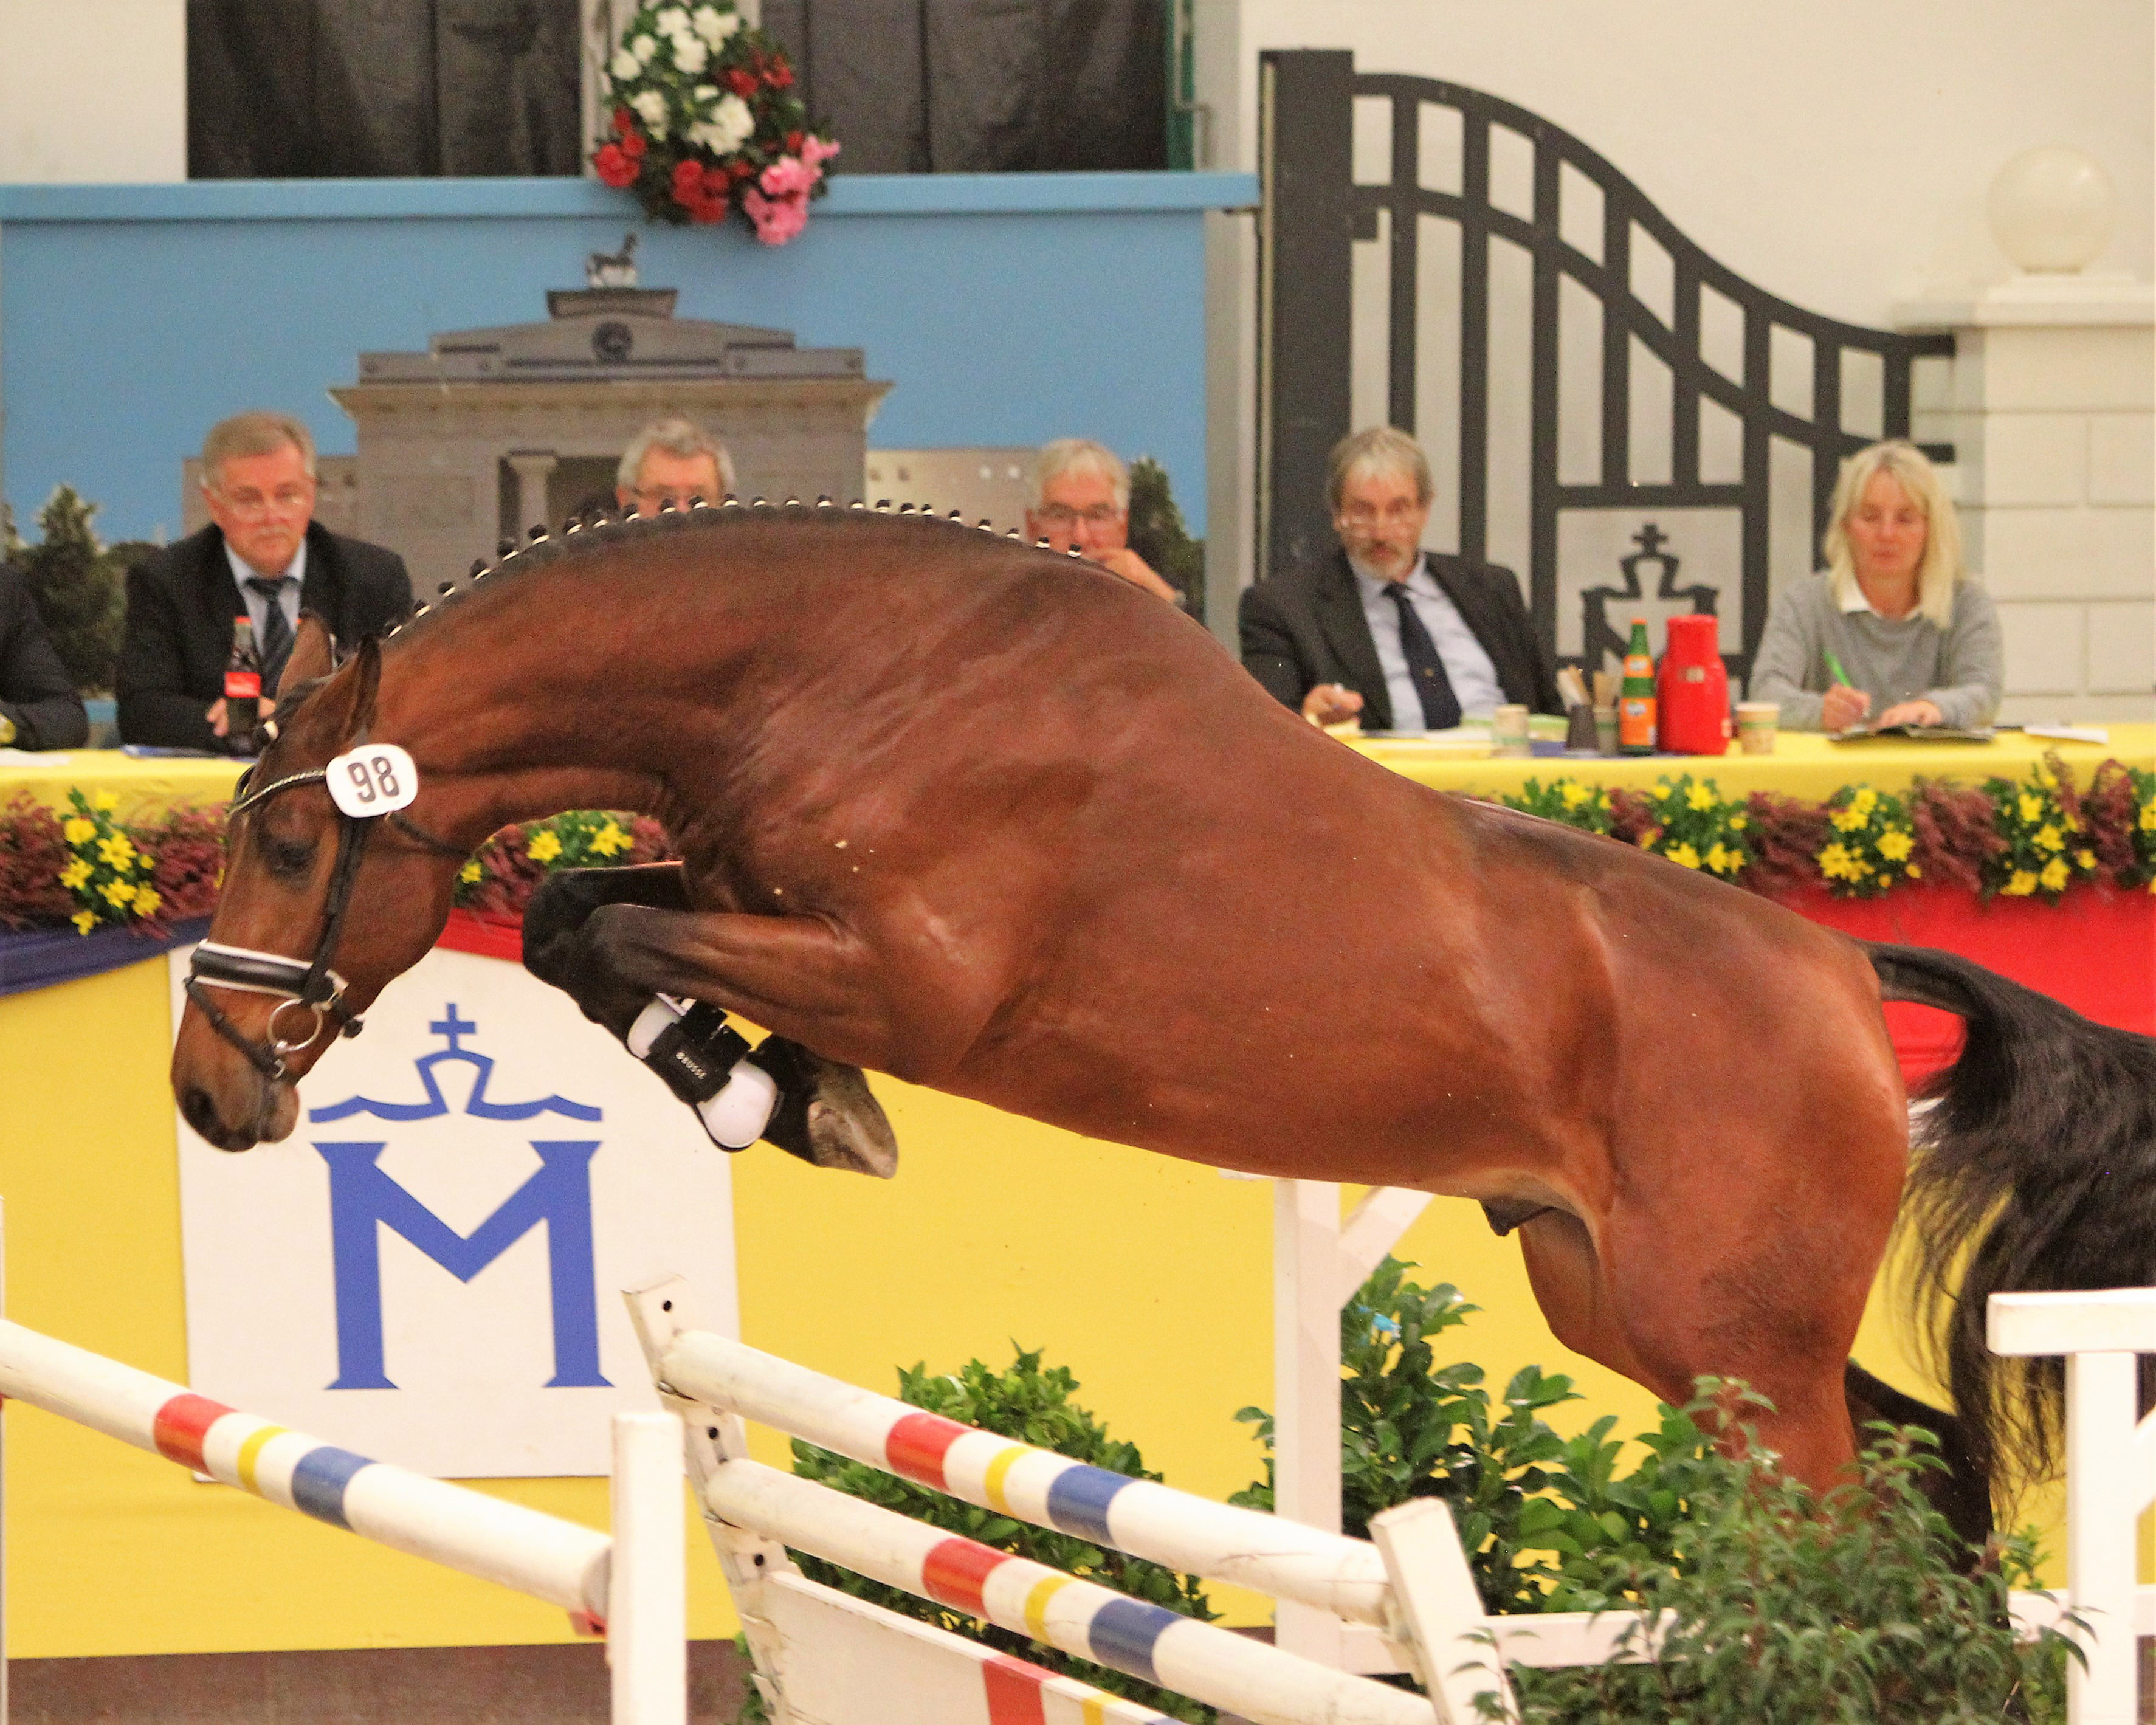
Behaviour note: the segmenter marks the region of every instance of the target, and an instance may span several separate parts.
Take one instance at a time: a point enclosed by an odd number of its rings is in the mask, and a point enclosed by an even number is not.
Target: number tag
[[[357,818],[379,816],[408,807],[416,798],[418,777],[412,757],[402,747],[390,743],[367,744],[334,757],[326,767],[326,786],[338,809],[346,815]]]

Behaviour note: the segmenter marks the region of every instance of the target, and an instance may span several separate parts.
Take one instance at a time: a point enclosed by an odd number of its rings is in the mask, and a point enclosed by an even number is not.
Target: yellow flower
[[[70,862],[59,875],[59,884],[69,891],[79,889],[89,881],[92,870],[88,860],[78,857]]]
[[[1681,843],[1666,853],[1669,860],[1687,869],[1697,869],[1701,865],[1701,858],[1693,846],[1688,843]]]
[[[1748,826],[1748,817],[1743,814],[1738,814],[1731,817],[1727,823],[1728,828],[1732,832],[1743,831]]]
[[[132,905],[137,913],[144,916],[153,915],[162,904],[161,896],[146,883],[135,888]]]
[[[628,834],[613,820],[608,819],[591,839],[591,849],[602,855],[611,856],[630,847],[633,842]]]
[[[2062,834],[2056,825],[2046,822],[2032,837],[2031,842],[2039,848],[2056,852],[2063,849],[2065,841]]]
[[[2156,831],[2156,798],[2140,805],[2138,819],[2138,825],[2141,830]]]
[[[2067,885],[2071,876],[2071,871],[2063,859],[2055,857],[2045,865],[2039,876],[2040,881],[2045,890],[2056,892],[2061,891]]]
[[[1913,837],[1907,829],[1897,827],[1887,829],[1878,839],[1877,847],[1881,855],[1891,861],[1902,861],[1908,856],[1913,848]]]
[[[86,817],[77,816],[70,818],[63,824],[63,834],[69,846],[79,846],[85,844],[96,835],[97,829],[95,824]]]
[[[1590,788],[1577,781],[1567,781],[1561,787],[1562,799],[1566,809],[1576,809],[1589,800],[1592,793]]]
[[[459,871],[459,880],[467,884],[478,882],[482,877],[483,870],[478,860],[475,857],[466,862]]]
[[[2037,783],[2046,788],[2055,788],[2057,783],[2056,778],[2046,764],[2040,761],[2035,768],[2032,775]]]
[[[2097,865],[2097,860],[2092,850],[2086,847],[2076,851],[2074,859],[2078,866],[2086,871],[2094,871]]]
[[[553,830],[548,829],[535,835],[529,843],[527,854],[532,861],[542,863],[550,861],[558,857],[562,849],[560,839]]]
[[[2002,889],[2004,896],[2027,896],[2034,892],[2037,885],[2037,876],[2034,872],[2024,870],[2014,870],[2009,880]]]
[[[1732,874],[1742,866],[1743,857],[1741,852],[1732,851],[1718,841],[1710,849],[1706,859],[1707,867],[1717,874]]]
[[[1597,808],[1606,810],[1609,806],[1609,791],[1606,787],[1598,788],[1595,798]],[[2143,824],[2156,827],[2156,819],[2145,820]],[[2156,809],[2156,803],[2152,803],[2151,809]]]
[[[116,870],[125,871],[131,866],[136,855],[135,850],[130,840],[123,834],[116,834],[100,841],[98,847],[100,855],[105,863]]]
[[[1867,818],[1876,807],[1878,801],[1878,793],[1873,789],[1866,788],[1858,790],[1852,798],[1851,806],[1861,816]]]
[[[91,798],[92,806],[98,810],[109,813],[116,810],[119,803],[117,794],[108,788],[96,793]]]
[[[97,920],[96,913],[93,910],[85,909],[78,912],[70,919],[80,934],[86,935],[90,932]]]
[[[1911,879],[1921,878],[1922,872],[1921,866],[1913,863],[1907,865],[1906,874]]]
[[[2018,809],[2020,819],[2025,822],[2035,822],[2041,819],[2044,812],[2043,803],[2041,798],[2031,793],[2024,791],[2018,797]]]
[[[1656,840],[1661,836],[1663,829],[1659,828],[1650,828],[1639,834],[1635,842],[1642,849],[1651,849]]]
[[[136,889],[124,882],[115,880],[107,883],[100,889],[100,894],[116,908],[126,909],[132,903]]]
[[[1843,878],[1856,879],[1854,855],[1839,841],[1829,845],[1820,852],[1816,859],[1823,875],[1829,879]]]
[[[1866,816],[1853,803],[1835,813],[1830,822],[1835,829],[1844,832],[1854,831],[1866,824]]]
[[[1704,783],[1691,787],[1687,797],[1688,806],[1692,809],[1702,811],[1712,809],[1718,800],[1712,789]]]
[[[1665,779],[1661,783],[1656,793],[1658,801],[1667,802],[1676,795],[1676,785]]]

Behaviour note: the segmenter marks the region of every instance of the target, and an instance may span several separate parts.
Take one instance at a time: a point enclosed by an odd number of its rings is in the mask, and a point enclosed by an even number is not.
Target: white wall
[[[0,182],[170,182],[186,178],[185,0],[0,0]]]
[[[1214,167],[1255,168],[1257,55],[1269,48],[1352,48],[1359,69],[1443,77],[1503,96],[1575,133],[1631,178],[1697,243],[1743,277],[1805,308],[1874,327],[1891,327],[1897,302],[1962,295],[2011,273],[1989,234],[1984,203],[1993,174],[2012,156],[2036,142],[2068,141],[2102,162],[2118,191],[2119,223],[2097,267],[2149,279],[2156,233],[2156,101],[2151,99],[2156,36],[2148,0],[2076,0],[2072,6],[2038,7],[2014,0],[1817,0],[1802,8],[1687,0],[1196,0],[1200,99],[1214,109]],[[1213,249],[1213,554],[1221,571],[1250,573],[1254,279],[1251,219],[1217,218]],[[1383,407],[1358,365],[1357,412],[1365,418]],[[1805,561],[1801,542],[1776,554],[1777,575]]]

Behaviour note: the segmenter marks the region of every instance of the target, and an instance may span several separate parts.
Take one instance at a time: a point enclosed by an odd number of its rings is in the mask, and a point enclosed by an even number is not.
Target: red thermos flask
[[[1725,752],[1732,733],[1727,672],[1717,647],[1718,619],[1711,614],[1673,615],[1667,622],[1667,646],[1658,675],[1659,747],[1664,752],[1678,754],[1719,755]]]

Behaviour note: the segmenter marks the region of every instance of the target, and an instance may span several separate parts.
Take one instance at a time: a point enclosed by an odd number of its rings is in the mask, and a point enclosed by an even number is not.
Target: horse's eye
[[[273,875],[287,878],[299,878],[307,874],[314,855],[312,842],[289,839],[266,834],[262,842],[262,850],[265,865]]]

